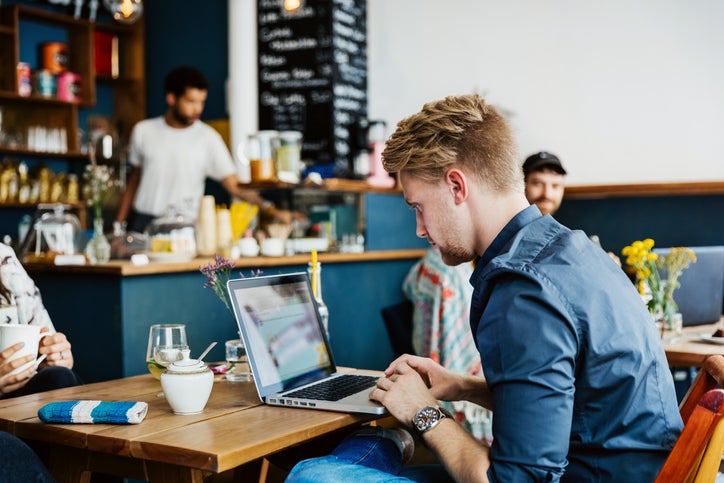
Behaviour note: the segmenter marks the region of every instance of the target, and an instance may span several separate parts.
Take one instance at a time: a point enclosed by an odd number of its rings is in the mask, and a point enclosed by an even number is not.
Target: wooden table
[[[373,420],[375,416],[267,406],[261,403],[252,383],[231,383],[221,378],[216,379],[208,405],[201,414],[180,416],[172,413],[165,399],[158,396],[161,389],[160,383],[149,375],[142,375],[0,401],[0,429],[14,434],[24,439],[43,442],[49,446],[50,456],[49,469],[59,483],[88,482],[93,471],[155,482],[201,482],[209,475],[235,469],[240,472],[243,481],[257,480],[263,457],[329,433]],[[49,402],[74,399],[92,399],[110,401],[146,401],[149,406],[148,414],[142,423],[135,425],[79,424],[45,424],[36,417],[38,409]]]
[[[724,315],[718,323],[704,325],[684,327],[682,336],[664,345],[667,359],[671,366],[696,367],[701,367],[707,356],[715,354],[720,354],[724,355],[724,345],[704,342],[700,340],[702,335],[711,335],[718,329],[724,329]]]

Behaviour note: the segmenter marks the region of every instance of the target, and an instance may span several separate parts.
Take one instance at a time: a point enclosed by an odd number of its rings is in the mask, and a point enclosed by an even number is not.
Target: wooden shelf
[[[8,203],[0,203],[0,207],[7,208],[19,208],[23,209],[28,208],[37,209],[40,205],[44,205],[44,206],[56,204],[57,203],[27,203],[12,202]],[[81,209],[86,208],[87,205],[83,202],[72,203],[62,202],[58,202],[58,204],[62,204],[68,206],[73,209]]]
[[[18,12],[22,17],[51,24],[58,24],[66,26],[76,26],[87,27],[93,23],[85,19],[79,19],[63,14],[56,13],[48,10],[22,5],[9,5],[9,7],[16,8]]]
[[[41,152],[25,148],[16,149],[0,145],[0,155],[35,157],[65,161],[69,170],[77,168],[71,163],[86,163],[89,159],[87,155],[81,152],[79,114],[80,108],[86,108],[93,115],[96,104],[96,85],[100,82],[108,84],[113,107],[112,116],[113,125],[118,126],[123,142],[127,141],[132,125],[146,116],[145,95],[145,78],[144,31],[143,20],[131,25],[88,21],[55,11],[51,6],[41,7],[12,4],[0,6],[0,108],[3,112],[3,124],[19,133],[25,133],[33,126],[66,130],[68,153]],[[33,63],[28,59],[20,59],[20,51],[31,51],[43,42],[62,41],[68,44],[69,56],[68,70],[79,75],[81,79],[81,103],[75,103],[53,98],[43,98],[38,96],[24,97],[17,94],[17,64],[22,61]],[[95,73],[95,31],[105,32],[118,36],[120,79],[97,77]],[[84,227],[86,211],[84,203],[74,207]],[[34,205],[6,205],[0,208],[14,207],[32,209]]]
[[[26,149],[17,149],[4,147],[0,146],[0,154],[5,154],[13,156],[27,156],[49,158],[55,158],[73,161],[87,162],[89,159],[88,155],[80,152],[66,152],[62,153],[58,152],[43,152]]]
[[[588,199],[620,197],[669,196],[704,195],[719,195],[724,194],[724,181],[715,181],[712,182],[658,183],[636,184],[601,185],[566,185],[564,199]],[[324,185],[278,183],[274,182],[252,183],[245,185],[251,188],[263,190],[293,190],[297,191],[308,190],[317,190],[366,193],[401,194],[402,190],[398,187],[390,188],[380,188],[372,186],[363,180],[353,180],[334,178],[324,179]]]
[[[713,182],[656,183],[636,184],[602,185],[590,185],[566,186],[564,198],[569,199],[588,199],[622,197],[668,196],[703,195],[719,195],[724,194],[724,181],[715,181]]]
[[[398,194],[402,192],[399,188],[395,187],[391,188],[380,188],[371,185],[364,180],[355,180],[336,178],[328,178],[323,180],[323,184],[319,185],[308,183],[293,184],[280,182],[254,182],[244,185],[250,188],[261,190],[296,190],[294,191],[309,190],[332,191],[362,193],[369,193],[371,192],[389,194]]]
[[[131,77],[120,76],[115,78],[111,76],[99,75],[97,73],[95,77],[97,82],[101,82],[111,84],[130,84],[139,82],[139,80]]]
[[[135,276],[190,272],[197,272],[199,268],[213,262],[213,258],[199,257],[187,262],[175,263],[150,263],[146,265],[134,265],[128,260],[112,260],[106,264],[70,266],[56,266],[51,263],[39,262],[23,262],[26,269],[31,272],[87,273],[103,275],[128,276]],[[419,259],[425,255],[427,249],[405,249],[397,250],[369,251],[357,254],[345,253],[328,253],[324,252],[319,254],[319,261],[324,264],[333,263],[366,263],[374,261],[392,260]],[[310,254],[297,254],[283,257],[242,257],[234,260],[235,269],[256,269],[295,265],[306,265],[309,260]]]
[[[69,106],[73,107],[81,105],[78,103],[65,101],[56,98],[35,96],[35,95],[26,97],[18,95],[16,92],[0,90],[0,100],[15,101],[25,103],[32,103],[41,105],[64,106]]]

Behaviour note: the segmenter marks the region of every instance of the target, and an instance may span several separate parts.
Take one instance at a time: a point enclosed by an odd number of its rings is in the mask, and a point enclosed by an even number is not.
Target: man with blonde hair
[[[398,173],[406,202],[415,210],[417,234],[439,249],[444,262],[451,265],[477,260],[470,280],[473,287],[470,322],[481,359],[485,378],[454,373],[427,358],[403,355],[391,363],[369,397],[382,403],[396,419],[416,432],[442,464],[447,474],[420,472],[413,466],[402,466],[402,456],[410,443],[401,431],[367,430],[344,441],[332,455],[300,462],[289,475],[289,481],[331,481],[343,474],[345,481],[481,481],[652,482],[682,429],[672,378],[657,332],[633,285],[619,268],[581,232],[569,230],[526,200],[513,137],[505,120],[478,95],[454,96],[424,105],[421,112],[401,121],[383,153],[385,170]],[[493,442],[490,448],[480,444],[439,408],[439,401],[468,400],[493,410]]]

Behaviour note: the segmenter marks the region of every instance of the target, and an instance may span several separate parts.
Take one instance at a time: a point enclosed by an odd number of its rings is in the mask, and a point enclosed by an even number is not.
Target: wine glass
[[[150,327],[146,358],[147,367],[155,379],[160,380],[161,374],[165,370],[168,365],[178,360],[182,359],[182,350],[189,350],[186,333],[186,328],[184,324],[155,324]]]

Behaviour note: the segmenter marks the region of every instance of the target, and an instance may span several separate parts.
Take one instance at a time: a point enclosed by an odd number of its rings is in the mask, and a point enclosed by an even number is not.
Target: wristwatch
[[[444,418],[449,418],[454,419],[452,415],[445,409],[439,406],[426,406],[419,410],[415,415],[412,421],[414,427],[417,431],[419,435],[421,435],[428,430],[434,427]]]

